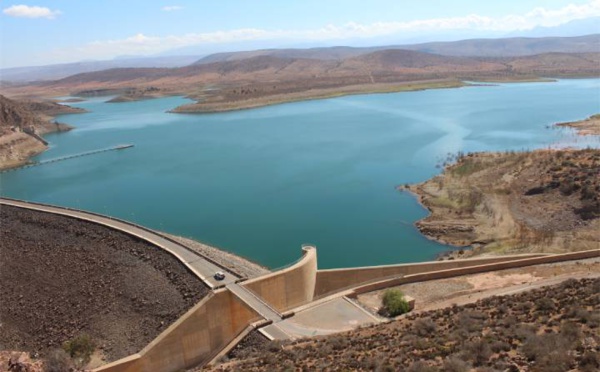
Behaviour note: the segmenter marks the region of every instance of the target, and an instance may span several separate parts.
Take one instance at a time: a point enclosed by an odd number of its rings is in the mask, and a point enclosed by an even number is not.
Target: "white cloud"
[[[170,49],[194,45],[224,44],[233,42],[261,40],[316,41],[330,41],[354,38],[366,38],[390,35],[437,31],[441,32],[453,30],[490,31],[507,32],[530,29],[537,26],[554,26],[568,21],[600,15],[600,0],[594,0],[582,5],[568,5],[558,9],[536,8],[522,15],[509,15],[501,17],[494,17],[472,14],[466,16],[415,20],[404,22],[381,22],[366,24],[352,22],[342,25],[328,25],[315,29],[293,30],[270,30],[251,28],[228,30],[180,35],[158,36],[150,36],[142,33],[123,39],[96,41],[76,48],[56,50],[52,53],[55,61],[71,60],[75,54],[78,59],[105,59],[124,54],[141,55],[159,53]]]
[[[14,5],[7,8],[3,9],[3,13],[9,16],[15,17],[28,18],[42,18],[53,19],[61,13],[60,11],[56,10],[50,10],[49,8],[36,6],[18,5]]]
[[[181,6],[175,5],[171,5],[173,6],[165,6],[161,8],[164,11],[168,12],[175,11],[183,9],[183,7]]]

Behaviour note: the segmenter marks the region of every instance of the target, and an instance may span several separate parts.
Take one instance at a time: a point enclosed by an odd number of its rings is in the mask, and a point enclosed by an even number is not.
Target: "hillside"
[[[260,56],[268,56],[277,58],[292,59],[342,60],[386,49],[402,49],[451,56],[484,57],[505,57],[524,56],[554,52],[573,53],[589,53],[600,52],[600,33],[585,36],[563,37],[520,37],[489,39],[474,39],[446,42],[431,42],[427,43],[362,47],[337,46],[300,49],[284,48],[215,53],[202,58],[186,55],[160,56],[118,59],[103,61],[90,61],[42,66],[31,66],[0,69],[3,87],[8,87],[12,83],[24,83],[28,82],[57,80],[76,74],[119,68],[172,68],[195,64],[205,64],[247,59]]]
[[[597,175],[600,170],[600,149],[580,150],[542,150],[518,153],[479,153],[460,156],[456,163],[447,167],[442,174],[421,184],[410,186],[410,190],[418,195],[422,204],[432,212],[429,216],[417,222],[417,226],[423,234],[438,241],[457,246],[475,247],[474,251],[461,251],[464,255],[490,253],[564,252],[598,248],[600,244],[600,181]]]
[[[197,60],[198,56],[167,56],[163,57],[127,58],[102,61],[90,61],[40,66],[32,66],[8,68],[0,69],[0,75],[3,81],[17,83],[37,81],[57,80],[74,74],[104,70],[114,68],[129,68],[133,67],[137,68],[152,67],[178,67],[190,64]]]
[[[486,57],[507,57],[524,56],[555,52],[570,53],[589,53],[600,52],[600,34],[570,37],[544,37],[540,38],[522,37],[491,39],[474,39],[446,42],[434,42],[414,44],[368,47],[348,47],[342,46],[300,49],[269,49],[211,54],[197,61],[193,64],[202,64],[247,59],[259,56],[270,56],[280,58],[303,58],[325,60],[341,60],[375,52],[380,50],[401,49],[451,56]]]
[[[458,57],[401,49],[384,49],[365,54],[348,56],[343,59],[319,59],[257,54],[245,59],[231,59],[176,68],[136,68],[114,69],[74,75],[60,80],[22,86],[5,87],[4,91],[14,97],[25,96],[90,95],[115,94],[120,96],[111,102],[121,102],[170,95],[185,95],[199,102],[177,108],[174,112],[210,112],[257,107],[277,103],[361,93],[386,92],[460,86],[462,80],[489,81],[526,81],[549,77],[570,77],[597,76],[600,72],[600,53],[549,53],[518,57]]]
[[[600,366],[598,351],[600,318],[597,308],[600,290],[600,279],[567,280],[561,284],[512,295],[491,297],[470,304],[411,314],[398,320],[331,336],[301,340],[290,343],[253,343],[257,345],[233,353],[232,359],[214,367],[214,371],[253,371],[298,370],[341,371],[349,370],[372,371],[459,371],[484,370],[557,372],[575,369],[579,371],[597,371]]]
[[[521,37],[498,39],[474,39],[451,42],[435,42],[412,45],[405,47],[408,49],[451,56],[488,57],[506,57],[527,56],[539,54],[562,52],[560,53],[596,53],[600,52],[600,34],[592,34],[592,35],[569,37],[543,37],[539,38],[527,37]]]
[[[208,293],[209,289],[178,260],[160,248],[121,232],[94,223],[75,220],[68,217],[3,205],[0,209],[0,233],[2,237],[0,244],[0,291],[3,301],[0,311],[3,325],[0,340],[3,350],[21,350],[46,356],[51,350],[62,347],[65,342],[83,334],[90,336],[100,349],[102,359],[112,361],[139,351]]]
[[[0,95],[0,169],[8,168],[22,164],[30,157],[43,152],[47,147],[45,142],[39,135],[52,132],[70,130],[69,126],[55,122],[51,122],[51,117],[60,114],[84,112],[83,110],[57,104],[53,102],[21,101],[12,100]]]

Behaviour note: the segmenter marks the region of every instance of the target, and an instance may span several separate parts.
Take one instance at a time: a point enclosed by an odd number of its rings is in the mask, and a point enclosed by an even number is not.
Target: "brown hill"
[[[495,39],[473,39],[450,42],[434,42],[405,46],[408,49],[451,56],[480,57],[506,57],[525,56],[557,52],[564,53],[595,53],[600,52],[600,34],[571,37],[542,37],[538,38],[522,37]]]
[[[0,95],[0,130],[4,133],[11,131],[13,128],[21,131],[26,128],[30,128],[43,127],[44,123],[39,117],[22,105],[17,102]]]
[[[553,75],[570,74],[582,74],[597,75],[600,68],[600,52],[594,53],[573,54],[559,53],[550,53],[532,56],[509,59],[500,59],[497,61],[503,61],[513,69],[517,71],[522,71],[537,74],[543,74],[548,73]]]
[[[592,149],[554,151],[542,150],[514,153],[478,153],[458,156],[457,162],[447,167],[442,174],[421,184],[410,186],[410,190],[419,195],[420,202],[432,213],[415,224],[422,233],[432,239],[457,246],[469,246],[475,249],[463,251],[465,255],[478,254],[496,254],[544,252],[565,252],[600,248],[600,202],[599,198],[600,186],[600,150]]]
[[[568,53],[581,53],[600,52],[600,33],[582,36],[570,37],[543,37],[539,38],[521,37],[493,39],[473,39],[445,42],[432,42],[408,45],[397,45],[370,47],[353,47],[341,46],[300,49],[267,49],[248,51],[217,53],[202,58],[193,64],[202,64],[246,59],[260,56],[269,56],[281,58],[332,60],[342,60],[383,50],[397,49],[410,50],[448,56],[479,57],[507,57],[524,56],[555,52]]]
[[[387,49],[340,60],[329,59],[291,58],[268,55],[257,55],[249,58],[199,64],[178,68],[166,68],[116,69],[80,74],[43,84],[6,88],[11,95],[47,95],[72,94],[90,95],[113,94],[122,95],[111,102],[120,102],[166,95],[183,94],[202,102],[175,111],[195,112],[218,111],[253,107],[282,102],[347,94],[396,91],[410,89],[456,86],[460,80],[525,80],[555,76],[597,76],[600,72],[600,53],[569,54],[565,53],[551,53],[520,57],[500,58],[447,56],[410,50]]]

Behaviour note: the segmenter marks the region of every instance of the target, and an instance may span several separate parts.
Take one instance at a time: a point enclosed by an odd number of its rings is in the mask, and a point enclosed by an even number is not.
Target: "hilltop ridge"
[[[173,95],[184,95],[198,102],[177,108],[172,112],[214,112],[250,108],[291,101],[323,98],[351,94],[393,92],[408,90],[463,86],[462,81],[529,81],[557,77],[580,77],[599,76],[600,69],[600,34],[579,37],[563,38],[556,37],[540,38],[481,39],[409,45],[359,48],[343,47],[300,49],[274,49],[216,54],[200,59],[188,66],[173,68],[157,67],[131,68],[118,68],[76,74],[56,80],[22,85],[4,85],[4,92],[12,97],[45,97],[61,95],[91,95],[114,94],[120,96],[110,102],[121,102]]]

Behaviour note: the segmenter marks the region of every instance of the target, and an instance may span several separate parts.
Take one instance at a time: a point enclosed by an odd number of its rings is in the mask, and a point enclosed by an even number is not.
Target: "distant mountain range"
[[[73,63],[48,65],[44,66],[35,66],[0,69],[0,81],[7,82],[27,82],[60,79],[74,74],[104,70],[114,68],[143,67],[177,67],[184,66],[197,61],[200,56],[162,56],[158,57],[121,58],[105,61],[85,61]]]
[[[600,52],[600,34],[575,37],[557,37],[529,38],[521,37],[498,39],[473,39],[450,42],[436,42],[407,45],[368,47],[359,48],[342,46],[334,47],[302,49],[270,49],[240,52],[220,53],[210,55],[199,60],[194,64],[201,64],[246,59],[258,56],[271,56],[281,58],[303,58],[325,60],[341,60],[382,50],[397,49],[418,51],[448,56],[479,57],[505,57],[526,56],[552,52],[571,53],[577,53]]]
[[[259,56],[270,56],[278,58],[328,60],[342,60],[383,50],[396,49],[419,51],[447,56],[468,57],[505,57],[526,56],[544,53],[558,52],[565,53],[581,53],[600,52],[600,33],[586,36],[530,38],[520,37],[496,39],[473,39],[449,42],[435,42],[416,44],[367,47],[349,47],[345,46],[297,49],[267,49],[250,51],[218,53],[201,58],[200,56],[171,56],[139,58],[117,59],[109,61],[98,61],[31,67],[24,67],[4,69],[0,70],[0,81],[12,83],[29,82],[40,80],[54,80],[77,74],[116,68],[167,68],[180,67],[192,64],[208,64],[212,63],[247,59]]]
[[[356,49],[328,48],[323,50],[282,52],[229,54],[202,60],[188,66],[176,68],[121,68],[78,74],[58,80],[3,88],[11,96],[47,96],[74,95],[78,96],[119,95],[112,102],[119,102],[150,98],[167,95],[184,95],[196,99],[200,102],[187,108],[185,112],[212,111],[242,108],[295,100],[345,94],[392,91],[404,90],[407,85],[413,85],[413,89],[422,89],[413,84],[455,86],[464,80],[487,81],[517,81],[559,76],[598,76],[600,72],[600,53],[560,53],[556,52],[514,57],[471,57],[443,55],[404,49],[387,49],[356,55]]]

